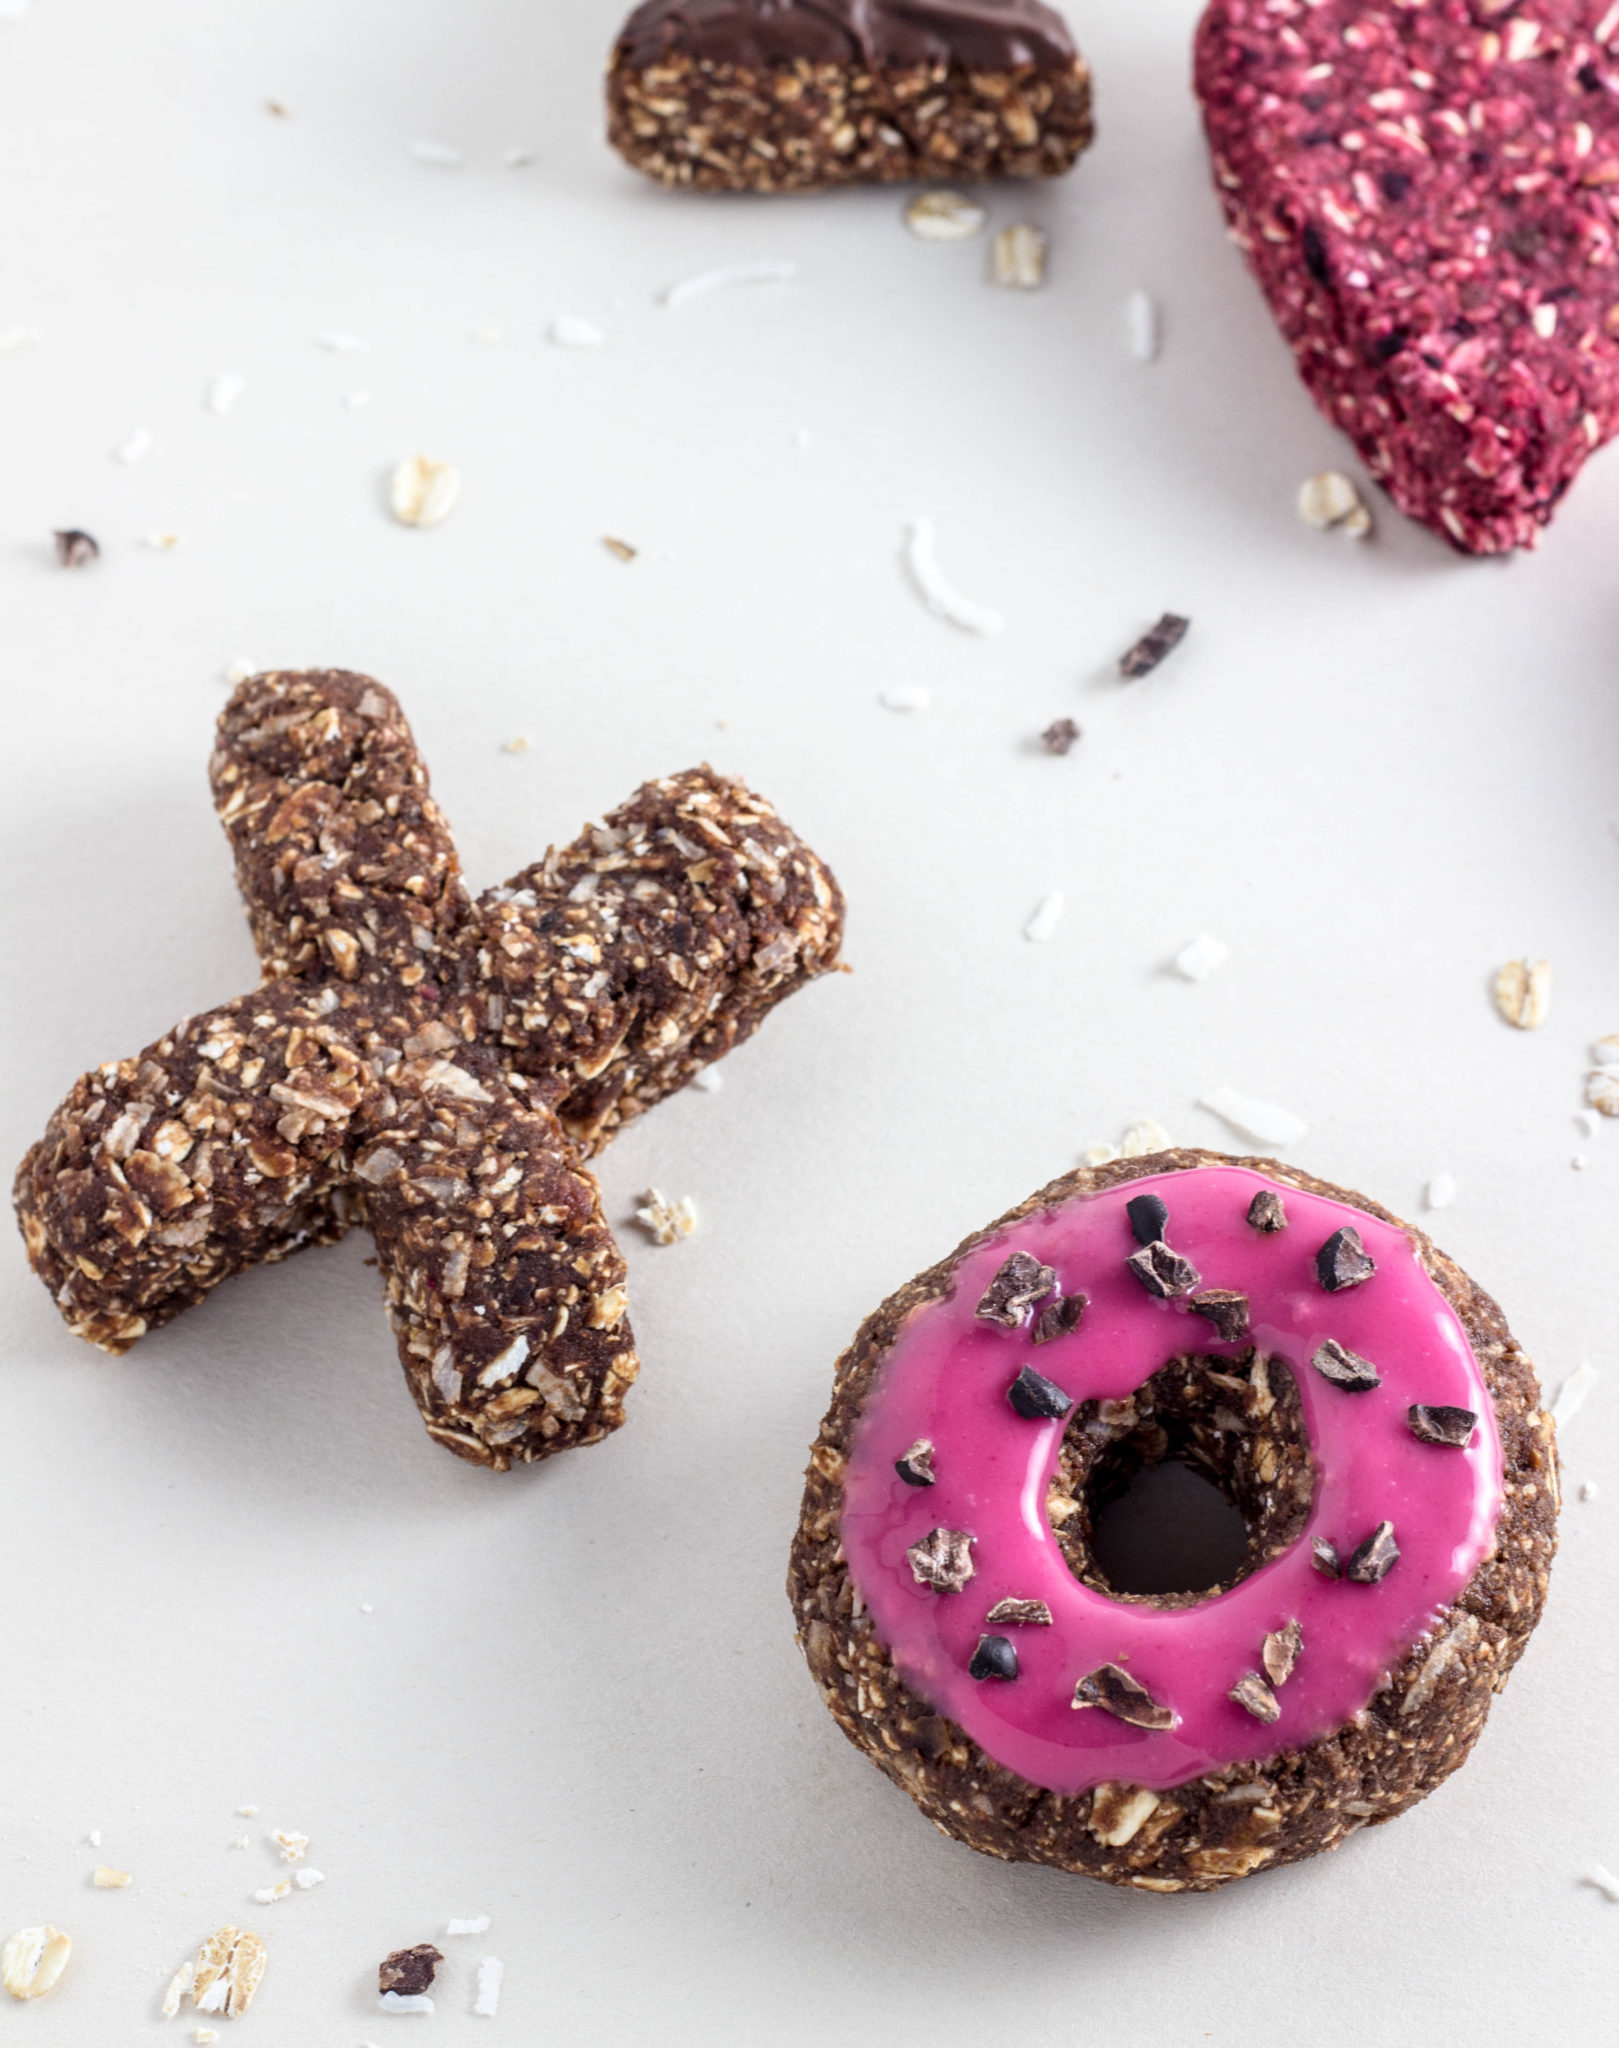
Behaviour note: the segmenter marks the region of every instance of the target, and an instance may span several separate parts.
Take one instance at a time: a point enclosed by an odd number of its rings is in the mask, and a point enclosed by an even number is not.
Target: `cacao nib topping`
[[[1036,1321],[1032,1332],[1034,1344],[1044,1344],[1071,1333],[1079,1326],[1089,1302],[1089,1296],[1082,1291],[1071,1295],[1061,1296],[1044,1307]]]
[[[1074,1402],[1061,1388],[1029,1366],[1024,1366],[1008,1389],[1007,1397],[1014,1410],[1028,1420],[1056,1419],[1067,1415]]]
[[[1016,1329],[1035,1303],[1054,1290],[1056,1283],[1055,1271],[1023,1251],[1014,1251],[1006,1259],[991,1280],[975,1311],[977,1317],[1009,1329]]]
[[[1311,1357],[1311,1365],[1324,1378],[1343,1391],[1353,1393],[1372,1391],[1381,1385],[1380,1375],[1372,1362],[1351,1351],[1333,1339],[1326,1339]]]
[[[414,1947],[393,1952],[379,1965],[378,1976],[379,1993],[385,1995],[391,1993],[404,1997],[421,1995],[430,1991],[438,1966],[443,1960],[442,1952],[431,1944],[420,1944]]]
[[[1311,276],[1324,286],[1331,283],[1331,272],[1325,243],[1319,231],[1313,222],[1306,222],[1302,230],[1301,245],[1304,263]]]
[[[1352,1226],[1345,1226],[1332,1234],[1316,1254],[1316,1270],[1321,1285],[1332,1293],[1366,1282],[1375,1272],[1375,1264],[1367,1253],[1357,1230]]]
[[[1152,628],[1130,647],[1120,659],[1119,670],[1123,677],[1130,680],[1138,679],[1156,669],[1184,638],[1191,622],[1188,618],[1171,613],[1165,613]]]
[[[1115,1664],[1105,1663],[1078,1681],[1072,1702],[1074,1709],[1100,1708],[1131,1725],[1152,1730],[1166,1730],[1175,1727],[1179,1717],[1172,1709],[1156,1701],[1146,1688]]]
[[[1300,1622],[1295,1618],[1288,1621],[1283,1628],[1267,1635],[1262,1646],[1261,1658],[1266,1677],[1274,1688],[1286,1683],[1296,1666],[1303,1647],[1303,1637]]]
[[[1011,1680],[1018,1676],[1018,1658],[1016,1648],[1006,1636],[993,1634],[982,1634],[968,1666],[969,1676],[976,1680],[994,1679]]]
[[[928,1585],[941,1592],[960,1592],[973,1576],[975,1568],[970,1552],[976,1538],[967,1532],[938,1527],[906,1552],[916,1582]]]
[[[1379,181],[1384,195],[1391,203],[1398,203],[1406,197],[1411,187],[1412,180],[1409,174],[1396,170],[1390,170],[1382,173]]]
[[[1412,1433],[1424,1442],[1453,1447],[1467,1447],[1477,1424],[1478,1416],[1472,1411],[1461,1407],[1441,1405],[1415,1404],[1408,1409],[1408,1421]]]
[[[1280,1716],[1280,1706],[1269,1684],[1256,1671],[1243,1674],[1229,1692],[1228,1697],[1255,1718],[1266,1724],[1274,1723]]]
[[[1046,750],[1055,755],[1065,755],[1081,736],[1081,729],[1073,719],[1065,717],[1055,721],[1041,733],[1041,741]]]
[[[918,1439],[895,1463],[895,1471],[907,1485],[920,1488],[934,1485],[936,1478],[932,1463],[934,1448],[932,1442],[926,1439]]]
[[[1165,1239],[1168,1225],[1168,1208],[1164,1201],[1156,1194],[1144,1193],[1131,1198],[1126,1206],[1130,1226],[1138,1246],[1147,1246]]]
[[[100,552],[99,545],[91,535],[81,530],[69,529],[54,531],[55,556],[61,567],[74,569],[86,566],[98,559]]]
[[[1327,1539],[1319,1536],[1312,1539],[1312,1561],[1314,1568],[1328,1578],[1335,1579],[1341,1577],[1341,1565],[1340,1556],[1336,1546]]]
[[[1151,1294],[1163,1300],[1187,1294],[1199,1285],[1201,1276],[1193,1264],[1161,1241],[1146,1245],[1125,1262]]]
[[[1248,1334],[1250,1305],[1248,1296],[1239,1292],[1221,1289],[1208,1289],[1191,1296],[1189,1306],[1213,1325],[1217,1336],[1221,1342],[1236,1342]]]
[[[1050,70],[1073,62],[1074,46],[1062,18],[1040,0],[644,0],[620,30],[618,57],[637,68],[659,64],[674,56],[764,71],[773,66],[862,64],[882,69],[959,64],[974,72],[995,74],[1035,66]]]
[[[1400,1551],[1395,1541],[1392,1522],[1384,1520],[1352,1553],[1344,1570],[1344,1576],[1355,1583],[1376,1584],[1384,1578],[1399,1559]]]
[[[1281,1195],[1271,1189],[1262,1189],[1253,1199],[1247,1212],[1247,1221],[1251,1227],[1265,1234],[1274,1234],[1285,1229],[1288,1224]]]
[[[991,1624],[1011,1625],[1051,1626],[1054,1620],[1049,1605],[1042,1600],[1013,1597],[1007,1597],[996,1603],[984,1618]]]

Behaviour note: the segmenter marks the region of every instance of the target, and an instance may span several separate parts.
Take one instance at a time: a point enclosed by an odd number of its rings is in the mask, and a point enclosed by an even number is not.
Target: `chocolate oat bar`
[[[612,56],[607,83],[609,141],[627,162],[667,185],[704,190],[802,191],[855,182],[897,182],[929,177],[1033,177],[1066,172],[1092,139],[1090,75],[1060,16],[1037,0],[647,0],[626,22]]]

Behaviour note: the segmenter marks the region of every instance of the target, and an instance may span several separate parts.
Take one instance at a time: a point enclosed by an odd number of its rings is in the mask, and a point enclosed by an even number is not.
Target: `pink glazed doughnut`
[[[1541,1612],[1555,1539],[1557,1460],[1534,1373],[1492,1301],[1419,1233],[1370,1201],[1273,1162],[1178,1151],[1066,1175],[885,1302],[839,1362],[834,1398],[813,1456],[789,1582],[802,1647],[838,1723],[948,1833],[1001,1858],[1038,1861],[1145,1890],[1204,1889],[1314,1853],[1410,1807],[1462,1761]],[[1092,1552],[1096,1514],[1139,1467],[1180,1458],[1220,1485],[1242,1512],[1249,1536],[1240,1569],[1210,1588],[1154,1595],[1116,1591]]]

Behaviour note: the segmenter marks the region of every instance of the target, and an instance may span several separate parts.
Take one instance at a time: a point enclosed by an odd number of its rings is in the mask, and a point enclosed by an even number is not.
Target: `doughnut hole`
[[[1071,1416],[1047,1500],[1048,1518],[1068,1566],[1082,1583],[1115,1600],[1166,1607],[1191,1605],[1227,1590],[1301,1538],[1316,1480],[1296,1384],[1284,1360],[1251,1352],[1240,1360],[1194,1356],[1171,1360],[1125,1400],[1084,1402]]]

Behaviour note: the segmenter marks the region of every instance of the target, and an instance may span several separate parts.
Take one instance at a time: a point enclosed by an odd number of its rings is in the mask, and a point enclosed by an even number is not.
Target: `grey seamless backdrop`
[[[7,1641],[0,1920],[64,1926],[79,1946],[60,1991],[7,2023],[41,2045],[175,2038],[156,2014],[166,1976],[213,1926],[257,1926],[271,1950],[249,2037],[341,2048],[377,2037],[375,1963],[458,1915],[490,1913],[491,1933],[451,1950],[433,2038],[628,2044],[1100,2040],[1235,2047],[1276,2028],[1320,2045],[1589,2038],[1609,2011],[1619,1914],[1577,1877],[1619,1854],[1613,1627],[1619,1434],[1611,1369],[1565,1436],[1571,1502],[1548,1617],[1468,1768],[1413,1815],[1322,1860],[1203,1899],[1140,1898],[978,1859],[939,1838],[836,1735],[794,1651],[781,1582],[802,1464],[840,1347],[876,1300],[975,1226],[1144,1113],[1188,1143],[1229,1141],[1196,1098],[1228,1081],[1310,1120],[1291,1158],[1410,1211],[1439,1170],[1460,1188],[1436,1234],[1499,1297],[1553,1386],[1584,1357],[1609,1370],[1619,1135],[1575,1132],[1585,1043],[1619,1026],[1615,632],[1619,457],[1597,457],[1537,557],[1466,564],[1384,508],[1367,547],[1306,532],[1291,512],[1299,480],[1347,453],[1314,413],[1219,222],[1186,85],[1190,0],[1085,0],[1072,17],[1097,72],[1100,141],[1070,180],[989,195],[994,217],[1049,229],[1050,282],[1027,297],[986,283],[986,244],[922,245],[884,191],[774,203],[673,200],[632,179],[601,145],[597,87],[616,0],[39,1],[0,36],[0,324],[40,330],[0,360],[6,1157],[18,1156],[76,1072],[249,982],[252,958],[204,780],[229,663],[356,665],[402,694],[476,884],[510,870],[651,775],[706,757],[753,780],[839,869],[855,970],[800,995],[726,1068],[723,1092],[670,1101],[601,1162],[616,1219],[649,1181],[698,1201],[699,1235],[663,1250],[624,1228],[645,1370],[622,1435],[553,1469],[493,1480],[430,1447],[403,1392],[362,1241],[247,1277],[117,1364],[69,1340],[14,1244],[0,1259]],[[903,526],[930,515],[948,571],[1010,622],[1001,640],[971,640],[925,613],[898,565]],[[462,504],[432,533],[389,522],[382,479],[418,448],[459,464]],[[1551,1022],[1520,1036],[1492,1014],[1488,974],[1523,951],[1555,963]],[[664,309],[656,294],[683,274],[751,256],[793,259],[796,281]],[[1166,606],[1196,621],[1174,662],[1132,690],[1111,675],[1117,652]],[[324,1886],[260,1909],[272,1825],[307,1831]],[[1163,305],[1163,359],[1131,360],[1124,307],[1138,287]],[[1204,929],[1232,946],[1228,967],[1194,988],[1165,962]],[[59,573],[47,537],[72,523],[103,541],[94,571]],[[472,1962],[507,1963],[499,2017],[470,2017]],[[597,320],[607,347],[568,353],[543,339],[556,314]],[[1068,906],[1048,944],[1020,932],[1050,889]],[[1086,729],[1066,760],[1033,743],[1063,713]],[[228,418],[203,405],[219,371],[246,379]],[[924,683],[931,708],[896,716],[878,691]],[[135,469],[109,453],[138,424],[156,444]],[[129,1891],[89,1889],[97,1859],[134,1872]],[[421,141],[460,147],[459,169],[413,158]]]

